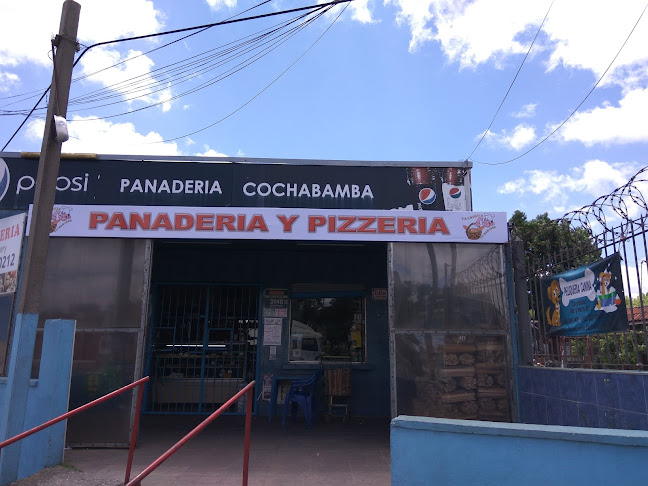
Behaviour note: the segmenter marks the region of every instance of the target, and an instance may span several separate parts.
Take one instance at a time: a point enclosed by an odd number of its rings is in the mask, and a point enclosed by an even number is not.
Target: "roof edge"
[[[207,162],[241,164],[313,165],[330,166],[366,166],[373,167],[392,166],[415,167],[449,167],[472,168],[473,164],[469,161],[379,161],[307,159],[272,158],[228,157],[178,156],[133,155],[76,153],[62,153],[61,158],[69,160],[71,159],[116,160],[145,162]],[[0,152],[0,157],[31,158],[36,158],[40,157],[40,152]]]

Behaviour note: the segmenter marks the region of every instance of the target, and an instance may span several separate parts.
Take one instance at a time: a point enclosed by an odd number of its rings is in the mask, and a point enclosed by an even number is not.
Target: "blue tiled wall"
[[[528,367],[518,367],[518,374],[520,414],[522,423],[644,430],[648,430],[648,373],[618,371]]]

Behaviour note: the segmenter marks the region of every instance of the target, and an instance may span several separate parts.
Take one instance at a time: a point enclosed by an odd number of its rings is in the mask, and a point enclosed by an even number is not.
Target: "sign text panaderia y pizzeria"
[[[78,206],[55,205],[52,217],[51,236],[81,237],[235,239],[315,240],[453,242],[498,243],[507,242],[506,213],[485,213],[463,212],[353,210],[343,209],[225,208],[180,207],[176,208],[159,206],[151,207],[97,206],[82,205]]]

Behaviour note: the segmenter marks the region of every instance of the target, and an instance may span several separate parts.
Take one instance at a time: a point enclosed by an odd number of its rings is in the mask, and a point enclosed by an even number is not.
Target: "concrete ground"
[[[390,484],[389,420],[354,421],[348,424],[336,422],[330,424],[320,423],[308,431],[302,422],[289,423],[286,431],[281,430],[280,419],[268,425],[266,417],[253,418],[250,458],[249,486],[294,486],[298,485],[379,486]],[[142,484],[165,486],[202,485],[235,485],[241,483],[242,473],[244,430],[244,417],[221,417],[174,455],[146,479]],[[65,462],[70,467],[52,469],[50,475],[64,474],[72,477],[76,467],[79,482],[49,482],[45,479],[31,484],[46,486],[57,484],[116,485],[123,481],[128,451],[111,449],[66,449]],[[196,417],[144,416],[138,446],[135,451],[132,478],[188,432],[200,419]]]

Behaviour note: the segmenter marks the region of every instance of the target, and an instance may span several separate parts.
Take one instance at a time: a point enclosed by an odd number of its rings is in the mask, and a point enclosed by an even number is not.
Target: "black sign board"
[[[174,161],[138,161],[95,159],[62,159],[57,186],[56,203],[76,205],[173,206],[211,207],[267,207],[345,209],[418,209],[438,210],[451,209],[465,210],[469,195],[469,186],[465,185],[467,169],[435,167],[411,168],[399,166],[315,165]],[[38,160],[5,157],[0,159],[0,209],[24,210],[33,202]]]

